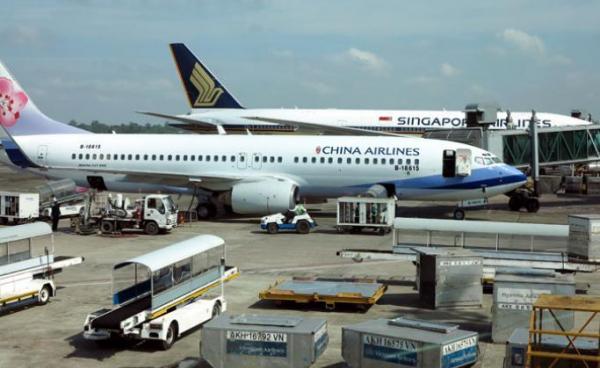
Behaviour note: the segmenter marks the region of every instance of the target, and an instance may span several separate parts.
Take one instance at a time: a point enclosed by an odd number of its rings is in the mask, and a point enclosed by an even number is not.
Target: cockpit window
[[[484,160],[486,166],[492,165],[494,163],[492,159],[487,157],[485,157]]]
[[[494,156],[493,158],[492,156],[492,160],[495,162],[493,163],[502,163],[502,160],[499,158]]]
[[[475,161],[477,164],[484,165],[484,162],[482,157],[475,157]]]

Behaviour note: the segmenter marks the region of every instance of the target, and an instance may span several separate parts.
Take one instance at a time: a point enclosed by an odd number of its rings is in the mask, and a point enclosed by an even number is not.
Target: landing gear
[[[532,196],[530,192],[526,191],[520,191],[522,192],[517,192],[512,195],[509,200],[508,204],[510,211],[519,211],[523,207],[530,213],[537,213],[540,207],[539,198]]]
[[[216,206],[211,203],[202,203],[197,206],[196,211],[199,219],[205,220],[210,219],[216,217],[217,211]]]
[[[465,211],[461,208],[456,208],[453,213],[453,218],[456,220],[464,220],[465,218]]]

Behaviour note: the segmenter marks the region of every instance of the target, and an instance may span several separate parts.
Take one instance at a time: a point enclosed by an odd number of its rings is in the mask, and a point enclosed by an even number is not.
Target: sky
[[[156,119],[140,115],[135,111],[152,111],[172,114],[186,113],[189,109],[168,49],[170,42],[184,42],[198,56],[245,107],[269,107],[462,110],[469,102],[494,102],[513,111],[532,110],[569,114],[572,108],[585,109],[600,119],[600,19],[600,1],[591,0],[415,1],[297,0],[205,0],[53,1],[1,0],[0,58],[40,109],[52,118],[63,121],[122,123],[131,122],[161,122]]]

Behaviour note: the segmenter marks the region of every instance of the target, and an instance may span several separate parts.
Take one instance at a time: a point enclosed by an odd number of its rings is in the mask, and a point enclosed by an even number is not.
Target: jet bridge
[[[573,164],[583,164],[600,160],[600,125],[595,124],[584,126],[572,126],[557,128],[538,128],[538,135],[539,147],[538,151],[540,167],[545,166],[555,166]],[[426,132],[422,137],[427,138],[449,140],[481,147],[493,153],[502,158],[504,162],[510,165],[522,168],[530,167],[532,141],[529,131],[523,130],[485,130],[481,128],[467,128],[465,129],[454,129],[438,130]]]

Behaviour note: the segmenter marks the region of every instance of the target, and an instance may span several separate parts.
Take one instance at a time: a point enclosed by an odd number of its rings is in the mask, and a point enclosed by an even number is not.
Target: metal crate
[[[458,248],[453,249],[429,248],[422,247],[417,250],[418,254],[418,266],[417,271],[419,295],[421,302],[426,306],[430,308],[481,306],[482,302],[482,296],[483,258],[466,249]]]
[[[582,215],[569,215],[569,234],[567,250],[570,256],[596,262],[600,262],[600,215],[596,214],[584,214]]]
[[[470,365],[476,362],[478,358],[478,333],[469,331],[460,330],[457,325],[451,325],[411,319],[402,317],[390,320],[381,319],[364,322],[342,328],[342,355],[347,364],[353,368],[380,368],[403,367],[442,368],[456,368]]]
[[[224,314],[203,325],[201,336],[201,357],[205,360],[214,368],[259,368],[263,367],[276,368],[299,368],[311,366],[326,349],[329,339],[327,329],[327,323],[325,319],[258,315],[242,315],[236,316]]]
[[[533,303],[541,294],[565,295],[575,295],[575,282],[572,275],[561,275],[555,273],[551,276],[534,272],[529,275],[524,275],[522,270],[518,275],[510,273],[496,275],[493,294],[492,319],[492,340],[497,343],[506,342],[516,328],[528,326]],[[574,312],[561,312],[558,316],[565,328],[572,328],[574,321]],[[551,316],[544,316],[545,326],[554,327]]]

